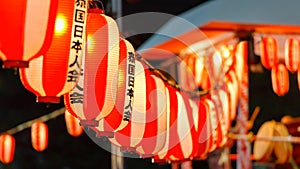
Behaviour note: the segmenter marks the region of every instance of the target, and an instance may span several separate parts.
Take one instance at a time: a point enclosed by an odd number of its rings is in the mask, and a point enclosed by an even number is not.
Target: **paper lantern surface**
[[[47,148],[48,144],[48,127],[45,123],[40,121],[37,121],[33,123],[31,127],[31,140],[33,148],[37,151],[43,151]]]
[[[28,62],[32,59],[38,57],[44,53],[48,50],[53,37],[54,32],[55,16],[57,15],[57,11],[59,0],[46,0],[42,1],[36,0],[23,0],[18,2],[12,1],[0,1],[0,17],[1,21],[0,34],[0,59],[3,60],[3,67],[8,68],[24,67],[28,67]]]
[[[95,9],[88,13],[87,20],[86,36],[87,42],[86,48],[83,56],[82,71],[78,82],[75,88],[67,94],[65,96],[65,104],[69,112],[75,116],[80,120],[80,125],[92,127],[95,127],[99,125],[99,121],[110,113],[114,107],[114,99],[116,98],[117,82],[113,83],[114,77],[118,74],[119,52],[119,31],[116,23],[112,18],[107,16],[100,10]]]
[[[0,161],[5,164],[11,163],[12,162],[14,158],[15,146],[15,141],[14,137],[8,134],[2,134],[0,137]]]
[[[261,62],[263,66],[267,69],[271,69],[272,67],[277,65],[279,63],[278,52],[278,44],[276,39],[272,37],[267,37],[269,36],[265,37],[264,37],[261,42]]]
[[[20,77],[25,88],[34,93],[37,97],[37,102],[45,102],[60,103],[60,97],[74,88],[78,80],[81,70],[80,70],[82,59],[82,51],[84,47],[84,41],[86,17],[87,5],[79,5],[71,0],[59,1],[55,23],[55,32],[49,50],[41,56],[30,61],[29,68],[24,68],[20,69]],[[85,0],[80,2],[86,2]]]

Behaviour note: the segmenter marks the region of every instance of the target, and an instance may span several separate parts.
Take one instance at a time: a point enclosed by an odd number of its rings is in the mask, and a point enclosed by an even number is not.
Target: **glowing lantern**
[[[49,50],[41,56],[30,61],[29,68],[24,68],[20,69],[20,77],[25,88],[34,93],[37,97],[37,102],[47,102],[60,103],[60,96],[68,92],[73,88],[74,88],[78,80],[82,58],[82,50],[84,47],[85,17],[87,8],[87,4],[79,5],[73,1],[69,0],[67,1],[59,1],[55,23],[55,32]],[[82,3],[86,3],[86,1],[79,1]]]
[[[212,100],[215,106],[215,107],[217,115],[218,128],[217,126],[219,136],[218,139],[217,146],[222,147],[226,143],[228,139],[227,135],[229,131],[231,125],[230,112],[229,96],[226,90],[227,89],[221,88],[215,91],[216,93],[212,95]]]
[[[299,43],[300,43],[297,39],[291,38],[290,38],[286,40],[285,45],[285,64],[288,70],[292,72],[296,72],[298,70],[300,62],[300,55],[299,50],[300,46]]]
[[[226,91],[229,96],[229,101],[230,121],[232,121],[236,118],[238,102],[239,92],[239,84],[238,79],[234,71],[232,70],[230,70],[226,75],[225,79],[226,87],[227,90]]]
[[[12,1],[0,1],[0,17],[1,21],[0,34],[0,59],[3,60],[3,67],[7,68],[16,67],[28,67],[28,63],[30,59],[37,57],[41,55],[47,51],[50,45],[52,38],[54,29],[55,17],[57,13],[58,0],[48,0],[44,1],[34,0],[24,0],[16,2]]]
[[[235,71],[239,84],[242,80],[243,72],[246,64],[248,53],[248,42],[246,41],[242,41],[238,43],[236,47],[234,58],[233,70]]]
[[[79,125],[79,120],[71,114],[66,110],[65,113],[65,120],[67,131],[70,135],[76,137],[80,136],[83,132],[83,128]]]
[[[286,94],[289,90],[289,74],[287,69],[283,64],[279,64],[278,66],[272,68],[271,71],[272,86],[273,90],[278,96],[282,96]]]
[[[199,78],[195,73],[197,67],[196,66],[197,57],[191,54],[187,56],[179,63],[179,72],[178,70],[179,77],[179,81],[178,83],[186,90],[195,90],[197,87],[196,82],[196,78]],[[202,68],[200,67],[199,67],[200,69]],[[201,76],[200,77],[201,79]]]
[[[208,105],[204,101],[208,98],[202,99],[201,97],[200,101],[196,100],[195,101],[199,104],[198,115],[199,113],[198,129],[199,133],[198,144],[198,150],[196,156],[195,154],[195,159],[206,159],[206,157],[209,152],[208,150],[210,149],[210,137],[211,133],[210,120],[210,114]]]
[[[188,96],[184,93],[181,93],[175,89],[167,86],[167,91],[169,94],[167,98],[168,117],[167,125],[168,123],[167,130],[167,137],[164,148],[154,157],[154,161],[166,160],[169,161],[180,161],[187,160],[194,157],[197,153],[198,149],[198,144],[199,132],[198,123],[200,118],[198,113],[199,109],[198,105],[194,101],[190,100]]]
[[[211,152],[215,150],[216,148],[220,147],[220,145],[222,137],[221,132],[220,134],[219,118],[218,119],[219,108],[213,101],[209,99],[205,99],[204,102],[205,105],[206,103],[209,111],[209,123],[211,128],[210,141],[212,141],[209,147],[208,151]]]
[[[213,87],[214,86],[224,78],[225,74],[225,72],[223,70],[223,59],[222,59],[220,51],[215,51],[213,54],[207,57],[206,56],[204,62],[208,75],[209,75],[210,83]]]
[[[261,42],[261,62],[263,66],[267,69],[271,69],[272,67],[277,65],[279,61],[278,56],[278,45],[276,39],[272,37],[264,37]]]
[[[33,123],[31,127],[31,140],[33,148],[38,151],[42,151],[46,149],[48,145],[48,129],[47,125],[43,122],[39,121],[37,121]]]
[[[161,150],[164,145],[165,141],[166,133],[166,126],[167,112],[165,86],[163,81],[159,78],[153,75],[151,75],[149,70],[142,64],[138,61],[136,61],[134,83],[135,89],[133,101],[132,113],[129,118],[123,120],[128,120],[128,124],[123,129],[115,131],[115,137],[109,139],[114,145],[120,146],[122,151],[134,152],[143,155],[143,157],[149,157]]]
[[[96,130],[97,134],[96,133],[97,137],[102,136],[113,136],[113,131],[122,129],[127,125],[130,118],[132,111],[128,108],[133,107],[134,89],[134,79],[135,71],[134,73],[135,61],[135,54],[134,56],[135,51],[133,47],[130,42],[124,39],[120,39],[119,64],[119,69],[115,75],[114,74],[114,79],[113,84],[118,84],[118,87],[116,91],[116,98],[114,98],[115,105],[112,111],[106,116],[104,118],[100,123]]]
[[[14,137],[8,134],[2,134],[0,137],[0,161],[5,164],[12,162],[14,157],[15,145],[15,141]]]
[[[117,24],[112,18],[105,15],[101,9],[89,9],[87,18],[86,35],[87,45],[83,56],[82,71],[78,82],[75,88],[65,95],[65,104],[69,112],[80,120],[80,125],[92,127],[95,127],[99,125],[99,120],[105,117],[113,110],[116,96],[117,86],[117,81],[113,81],[118,72],[119,54],[119,32]]]

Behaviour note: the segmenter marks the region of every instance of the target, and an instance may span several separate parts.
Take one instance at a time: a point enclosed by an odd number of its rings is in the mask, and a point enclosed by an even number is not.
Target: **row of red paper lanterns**
[[[48,128],[47,124],[41,121],[35,121],[31,126],[31,140],[32,146],[35,150],[39,152],[43,151],[47,148],[48,144]],[[1,134],[0,137],[0,161],[5,164],[12,162],[14,158],[15,146],[15,139],[12,135],[8,134]],[[66,124],[67,132],[72,136],[76,137],[80,136],[83,132],[83,128],[79,125],[78,120],[68,112],[66,111],[64,115]]]
[[[299,70],[300,62],[300,41],[295,38],[287,38],[285,42],[284,51],[284,59],[283,63],[278,55],[278,50],[279,46],[276,38],[269,36],[267,36],[262,38],[260,45],[261,49],[261,62],[263,66],[267,69],[271,70],[272,89],[278,96],[282,96],[289,92],[289,72],[293,73],[297,72],[298,85],[300,90],[300,68]]]
[[[190,96],[171,87],[153,74],[142,62],[135,61],[134,50],[129,42],[120,38],[117,25],[113,19],[104,15],[102,10],[96,9],[87,9],[87,1],[50,1],[49,16],[54,16],[54,21],[49,20],[47,25],[52,27],[47,29],[43,45],[38,47],[40,52],[29,59],[23,58],[25,49],[20,55],[10,55],[23,57],[19,59],[8,59],[9,53],[1,46],[3,65],[11,68],[13,61],[17,64],[29,61],[29,68],[20,68],[20,75],[23,85],[38,97],[37,101],[46,102],[59,102],[60,96],[65,95],[65,104],[69,111],[80,120],[81,126],[87,126],[97,131],[97,136],[109,136],[112,143],[120,146],[122,150],[137,152],[145,157],[156,155],[158,159],[175,160],[180,160],[204,156],[223,143],[221,135],[225,137],[231,120],[229,115],[224,115],[223,108],[219,110],[223,101],[228,107],[230,101],[218,98],[219,92],[228,99],[226,91],[218,91],[203,103],[190,100]],[[210,64],[212,70],[216,70],[211,80],[217,79],[221,64]],[[7,44],[9,51],[13,48],[7,37],[0,39],[1,44]],[[234,72],[239,80],[238,69],[243,63],[235,62]],[[203,127],[205,122],[205,136],[200,145],[198,141],[203,129],[199,125]],[[25,29],[29,27],[25,25],[22,30],[26,42],[36,42],[32,40],[26,40]],[[160,151],[166,146],[169,155],[163,156]],[[4,3],[1,7],[8,8],[11,3]],[[2,16],[7,16],[10,11],[5,11]],[[201,154],[199,148],[206,149]],[[45,42],[48,36],[52,40]],[[29,43],[22,43],[26,48]],[[168,139],[169,145],[163,144]],[[188,138],[183,138],[186,133]],[[211,113],[215,111],[219,113]],[[205,107],[205,109],[198,108]]]

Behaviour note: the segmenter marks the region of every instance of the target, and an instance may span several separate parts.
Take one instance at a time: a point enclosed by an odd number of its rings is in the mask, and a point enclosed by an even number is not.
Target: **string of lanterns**
[[[46,123],[45,122],[49,120],[53,119],[61,115],[64,115],[64,119],[66,124],[66,127],[67,131],[71,136],[76,137],[80,136],[83,132],[83,128],[79,124],[78,119],[77,119],[68,112],[65,108],[61,108],[50,113],[29,121],[23,123],[11,129],[1,133],[0,138],[0,161],[5,164],[12,162],[14,158],[15,143],[15,139],[12,135],[24,130],[28,128],[31,128],[31,142],[32,146],[35,150],[39,152],[43,151],[47,148],[48,144],[48,128]]]
[[[299,39],[287,36],[284,40],[283,38],[284,44],[278,44],[278,37],[274,37],[271,35],[267,35],[261,39],[260,45],[261,63],[266,69],[271,70],[271,74],[272,88],[275,94],[279,96],[283,96],[288,93],[289,89],[289,73],[296,73],[297,71],[298,86],[300,86],[299,69],[300,56],[299,49],[300,51]],[[279,53],[280,50],[284,52]]]
[[[19,68],[19,72],[22,83],[26,88],[37,96],[37,102],[59,103],[62,95],[66,109],[65,117],[68,133],[74,136],[79,136],[83,131],[81,126],[90,128],[96,132],[95,137],[108,137],[111,143],[120,147],[122,152],[136,153],[142,158],[152,158],[156,162],[179,161],[194,159],[205,159],[209,153],[220,147],[224,147],[228,139],[228,133],[232,122],[236,117],[236,113],[239,100],[246,54],[245,42],[239,42],[230,46],[223,45],[205,56],[200,56],[196,53],[190,53],[183,60],[181,64],[184,70],[187,66],[192,74],[181,74],[184,83],[179,84],[175,83],[162,72],[152,66],[140,55],[136,53],[131,43],[125,39],[121,38],[117,24],[99,8],[96,1],[80,0],[72,0],[44,2],[33,0],[20,3],[18,14],[12,14],[11,8],[16,4],[8,1],[1,2],[0,16],[8,26],[0,28],[0,57],[5,68]],[[279,95],[284,95],[288,90],[288,75],[287,70],[294,72],[299,68],[296,66],[299,43],[288,39],[285,66],[280,64],[276,51],[276,40],[271,38],[263,38],[262,43],[261,63],[268,69],[272,69],[273,89]],[[32,135],[32,146],[38,151],[43,151],[47,146],[48,130],[44,120],[31,123]],[[13,136],[3,133],[0,137],[0,160],[4,163],[10,163],[13,159],[15,142]],[[12,42],[10,37],[22,37],[20,41]],[[14,35],[8,34],[8,30],[16,30]],[[38,18],[35,13],[43,11]],[[38,36],[32,36],[33,32],[37,32]]]
[[[108,137],[111,143],[121,147],[121,151],[138,154],[143,158],[154,157],[154,160],[169,161],[179,161],[191,159],[202,159],[217,148],[224,146],[230,125],[235,116],[238,96],[238,88],[235,88],[238,78],[234,76],[240,63],[233,52],[230,56],[223,57],[218,50],[209,56],[210,60],[203,60],[202,65],[209,65],[209,69],[201,69],[206,73],[206,82],[198,82],[204,90],[185,89],[172,81],[164,74],[150,65],[147,61],[137,54],[129,41],[121,38],[117,25],[113,19],[105,15],[102,9],[97,8],[96,2],[84,0],[76,1],[68,0],[66,1],[51,1],[48,7],[49,11],[47,27],[35,27],[36,31],[44,31],[47,35],[38,38],[45,38],[35,47],[41,49],[38,56],[16,58],[10,51],[5,49],[5,45],[0,46],[1,55],[5,67],[19,67],[21,81],[26,88],[37,96],[37,102],[48,102],[55,103],[60,102],[60,97],[64,95],[64,102],[68,111],[72,116],[66,115],[65,117],[74,117],[79,123],[66,120],[69,133],[75,136],[82,132],[81,127],[70,126],[76,124],[96,130],[96,137]],[[47,146],[47,125],[39,120],[32,124],[32,145],[38,151],[43,151]],[[4,148],[2,153],[12,157],[14,142],[12,138],[6,135],[2,135],[4,141],[0,145]],[[227,90],[225,83],[219,83],[223,77],[221,68],[230,58],[234,66],[228,66],[228,73],[224,73],[224,78],[227,77],[228,83],[232,82],[232,97]],[[26,26],[19,30],[27,37],[30,28]],[[185,63],[190,67],[194,64],[199,64],[198,59]],[[0,44],[10,44],[6,38],[0,38]],[[12,158],[8,160],[4,155],[1,160],[5,163],[11,162]],[[10,16],[10,11],[3,12],[3,17]],[[6,147],[7,142],[11,143],[10,151]],[[31,41],[26,41],[25,45],[32,46]],[[6,8],[10,3],[4,3],[1,7]],[[19,64],[24,62],[28,63],[28,67]],[[20,26],[8,24],[15,28]]]

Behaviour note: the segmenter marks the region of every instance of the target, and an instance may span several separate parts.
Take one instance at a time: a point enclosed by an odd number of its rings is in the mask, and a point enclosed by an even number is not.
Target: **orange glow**
[[[287,68],[282,64],[279,64],[279,65],[272,68],[271,71],[272,84],[273,90],[278,96],[282,96],[286,94],[289,90],[289,76]]]
[[[4,134],[0,136],[0,155],[1,153],[0,159],[2,163],[6,164],[12,162],[14,157],[15,144],[15,140],[14,137],[8,134]]]
[[[298,39],[290,38],[286,40],[285,45],[285,64],[288,70],[292,72],[296,72],[298,69],[300,60],[299,57],[300,57],[299,52],[299,47],[300,47]]]
[[[48,145],[48,128],[46,124],[40,121],[37,121],[33,123],[31,127],[31,139],[33,148],[38,151],[42,151],[46,149]]]
[[[275,38],[271,37],[265,37],[262,39],[261,46],[261,61],[263,66],[268,69],[272,68],[272,67],[277,65],[279,61],[278,56],[278,49],[277,40]]]
[[[66,126],[68,133],[72,136],[76,137],[80,136],[83,132],[83,128],[79,125],[79,120],[75,117],[72,115],[66,110],[65,113],[65,118]]]

